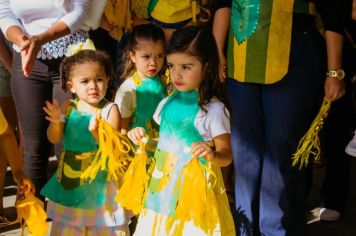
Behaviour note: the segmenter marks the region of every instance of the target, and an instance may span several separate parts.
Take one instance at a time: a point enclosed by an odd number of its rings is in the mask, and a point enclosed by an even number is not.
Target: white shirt
[[[12,26],[19,26],[27,35],[37,35],[45,31],[55,23],[60,21],[65,23],[69,28],[71,30],[72,34],[52,41],[43,45],[36,58],[48,59],[62,57],[65,55],[68,45],[72,44],[76,44],[80,42],[84,42],[88,37],[86,32],[78,30],[84,23],[91,0],[9,0],[0,0],[0,26],[5,36],[8,28]],[[19,48],[15,45],[12,46],[19,53]]]
[[[132,77],[129,77],[123,82],[119,88],[116,93],[114,102],[117,104],[122,118],[130,118],[133,114],[135,111],[137,106],[136,91],[136,86],[134,81]]]
[[[70,28],[71,32],[77,31],[84,21],[86,16],[86,12],[89,8],[90,0],[71,0],[67,2],[66,10],[62,5],[64,0],[0,0],[0,26],[5,35],[8,28],[14,25],[21,27],[28,35],[36,35],[43,32],[56,22],[60,21],[65,23]]]
[[[224,104],[217,99],[213,98],[210,103],[204,106],[205,112],[200,108],[194,122],[194,127],[198,130],[199,134],[203,137],[204,141],[209,141],[213,140],[213,138],[226,133],[231,133],[230,128],[230,122],[229,118],[230,116],[228,111],[225,107]],[[161,119],[160,114],[163,107],[167,101],[168,97],[165,97],[159,104],[153,116],[153,117],[157,124],[160,124]]]

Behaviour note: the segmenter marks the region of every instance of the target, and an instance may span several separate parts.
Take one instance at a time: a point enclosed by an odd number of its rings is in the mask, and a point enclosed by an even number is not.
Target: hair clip
[[[81,42],[77,44],[73,44],[68,46],[67,51],[65,55],[68,57],[72,56],[78,53],[83,50],[91,50],[95,51],[96,49],[92,40],[88,39],[84,42],[85,43]]]

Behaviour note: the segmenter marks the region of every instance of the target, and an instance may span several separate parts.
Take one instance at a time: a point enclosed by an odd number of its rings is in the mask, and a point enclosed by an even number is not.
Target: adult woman
[[[297,147],[299,141],[307,130],[320,100],[324,83],[325,99],[336,100],[344,94],[344,84],[333,72],[341,69],[341,51],[342,11],[331,1],[267,0],[265,1],[251,1],[248,7],[241,1],[232,1],[232,32],[229,39],[228,60],[228,74],[230,78],[228,82],[229,94],[232,106],[232,141],[236,178],[236,205],[240,218],[237,222],[245,222],[245,227],[235,227],[244,235],[305,235],[305,184],[304,172],[292,166],[291,158]],[[320,4],[326,32],[327,52],[327,68],[325,68],[325,44],[314,23],[315,3]],[[325,81],[325,74],[328,70],[329,72]]]
[[[38,193],[46,181],[48,158],[50,154],[51,146],[46,137],[46,131],[48,123],[45,119],[45,114],[42,108],[47,100],[57,99],[60,103],[71,95],[61,92],[58,67],[69,45],[85,41],[88,37],[86,32],[78,29],[83,25],[89,6],[90,0],[61,1],[57,0],[35,0],[31,1],[11,0],[0,1],[0,25],[4,34],[13,44],[14,51],[13,55],[12,76],[11,80],[14,99],[18,114],[20,125],[24,138],[24,162],[25,172],[33,181]]]

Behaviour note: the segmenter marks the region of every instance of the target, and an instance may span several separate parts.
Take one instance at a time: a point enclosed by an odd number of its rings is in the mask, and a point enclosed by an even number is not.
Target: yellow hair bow
[[[73,45],[69,45],[67,49],[67,53],[65,55],[68,57],[72,56],[78,53],[83,50],[93,50],[95,51],[96,49],[92,40],[88,39],[83,43],[81,42],[77,44]]]

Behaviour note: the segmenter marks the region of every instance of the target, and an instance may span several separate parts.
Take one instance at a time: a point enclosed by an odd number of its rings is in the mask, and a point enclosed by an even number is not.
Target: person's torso
[[[195,119],[199,111],[198,98],[198,93],[196,91],[183,93],[176,93],[169,98],[161,111],[160,136],[157,148],[155,154],[155,166],[149,183],[147,196],[144,207],[166,215],[174,215],[177,202],[178,192],[177,182],[180,174],[186,164],[193,158],[188,150],[193,142],[204,141],[194,124]]]

